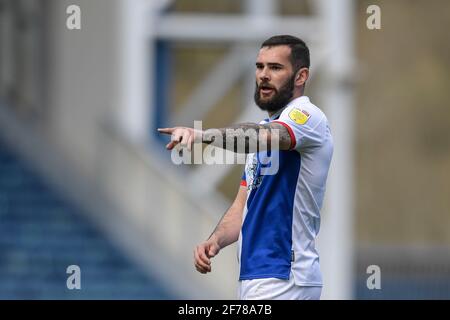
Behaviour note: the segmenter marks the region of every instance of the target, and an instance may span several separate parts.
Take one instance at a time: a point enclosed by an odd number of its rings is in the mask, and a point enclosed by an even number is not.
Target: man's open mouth
[[[270,86],[266,85],[261,85],[260,88],[260,92],[265,95],[267,95],[273,92],[274,90],[274,88]]]

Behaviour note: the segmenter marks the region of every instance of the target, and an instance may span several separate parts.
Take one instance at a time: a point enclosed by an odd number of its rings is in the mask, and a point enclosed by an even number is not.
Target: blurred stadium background
[[[217,127],[241,121],[256,121],[264,115],[253,105],[254,61],[260,42],[273,34],[289,33],[305,39],[311,48],[312,77],[306,93],[327,113],[336,139],[336,150],[330,174],[319,244],[325,281],[323,299],[450,299],[450,44],[447,31],[450,26],[450,3],[444,0],[422,1],[280,0],[0,0],[0,299],[235,299],[238,272],[235,247],[226,248],[214,259],[213,273],[205,276],[194,272],[192,253],[194,246],[208,236],[237,192],[242,166],[174,166],[164,148],[165,140],[155,134],[157,126],[192,125],[194,120],[203,120],[203,127]],[[366,29],[367,9],[372,3],[381,7],[381,30]],[[81,7],[81,30],[66,29],[67,7],[73,4]],[[366,285],[368,265],[378,265],[381,270],[381,290],[369,290]],[[67,266],[78,265],[81,270],[81,290],[67,290]]]

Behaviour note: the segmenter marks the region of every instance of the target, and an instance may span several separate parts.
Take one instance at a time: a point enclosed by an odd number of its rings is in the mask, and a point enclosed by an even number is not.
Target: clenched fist
[[[204,274],[211,271],[211,258],[218,254],[220,248],[216,241],[210,238],[206,241],[198,245],[194,250],[194,262],[197,271]]]

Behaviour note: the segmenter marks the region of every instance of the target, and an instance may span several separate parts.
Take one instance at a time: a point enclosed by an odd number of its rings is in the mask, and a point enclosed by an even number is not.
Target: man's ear
[[[305,67],[303,68],[302,68],[298,71],[297,72],[295,79],[295,85],[298,86],[303,86],[308,79],[309,77],[309,69]]]

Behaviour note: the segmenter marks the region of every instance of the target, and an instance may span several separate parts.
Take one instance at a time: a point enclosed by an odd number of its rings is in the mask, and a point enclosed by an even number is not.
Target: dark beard
[[[260,95],[260,88],[256,82],[256,89],[255,87],[254,100],[255,102],[261,110],[271,112],[275,112],[285,107],[291,100],[293,96],[295,73],[280,89],[276,91],[271,99],[266,101],[262,101]]]

